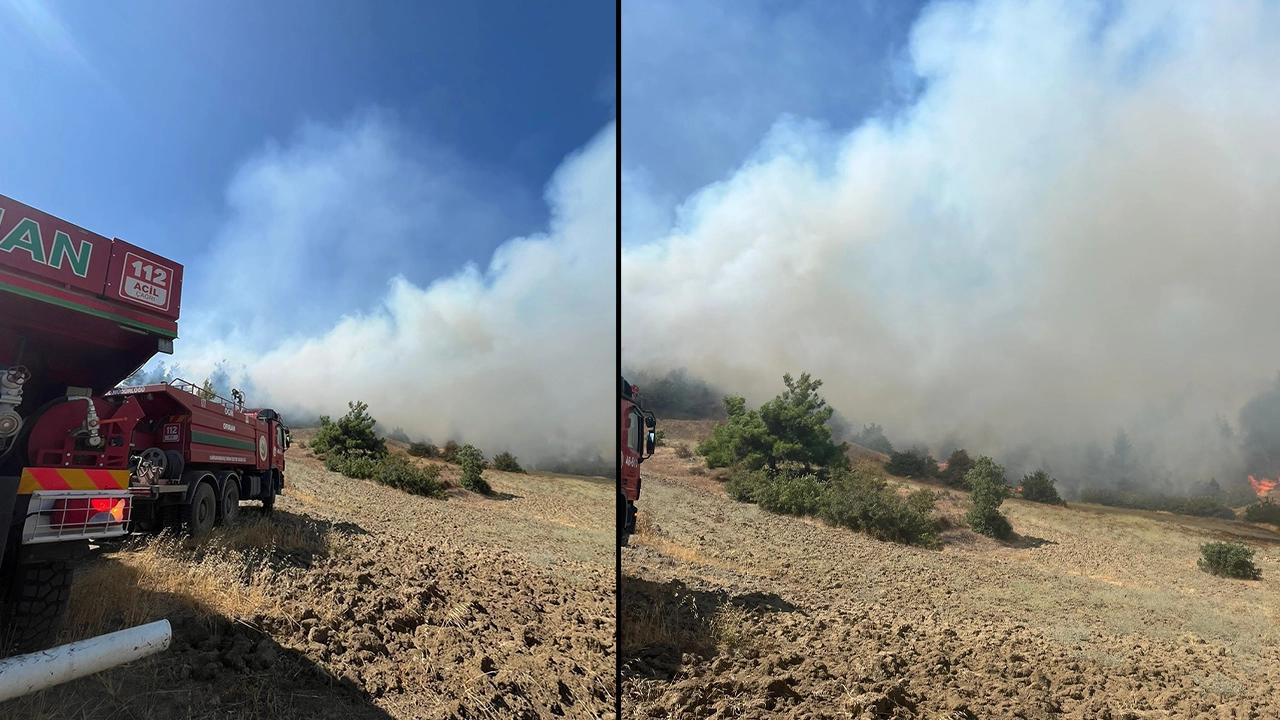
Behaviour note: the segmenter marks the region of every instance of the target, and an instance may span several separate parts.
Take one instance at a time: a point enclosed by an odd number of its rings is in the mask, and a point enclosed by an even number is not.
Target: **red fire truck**
[[[12,650],[41,645],[57,626],[68,597],[72,561],[92,541],[126,534],[133,519],[155,524],[168,518],[198,533],[220,519],[234,515],[240,499],[258,498],[269,508],[283,485],[283,450],[288,444],[287,428],[272,410],[246,410],[242,404],[202,393],[185,382],[112,390],[157,353],[172,353],[180,307],[183,266],[119,239],[99,235],[0,195],[0,558],[0,640]]]
[[[618,544],[625,546],[635,527],[636,502],[639,498],[641,486],[640,464],[654,453],[656,441],[656,420],[653,414],[644,410],[639,395],[639,389],[620,376],[619,381],[620,404],[619,411],[620,453],[617,502],[617,520]]]

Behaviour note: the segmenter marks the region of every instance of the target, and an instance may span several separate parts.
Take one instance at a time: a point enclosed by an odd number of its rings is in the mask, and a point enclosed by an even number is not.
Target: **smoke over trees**
[[[628,363],[660,372],[678,366],[756,404],[771,396],[777,376],[801,366],[823,378],[826,398],[849,417],[882,423],[894,445],[951,443],[999,459],[1015,476],[1049,467],[1064,493],[1093,484],[1184,493],[1214,477],[1228,495],[1240,488],[1246,465],[1266,474],[1280,472],[1280,421],[1268,401],[1250,402],[1276,375],[1280,336],[1271,332],[1280,292],[1273,275],[1280,262],[1280,216],[1267,199],[1280,195],[1280,137],[1274,131],[1280,95],[1269,90],[1280,73],[1280,7],[1265,3],[1088,3],[983,1],[935,4],[922,12],[902,60],[920,89],[906,101],[852,127],[834,128],[800,118],[783,118],[735,171],[685,198],[669,227],[639,243],[623,238],[623,307],[644,308],[621,326]],[[1239,419],[1239,437],[1224,433],[1222,418]]]

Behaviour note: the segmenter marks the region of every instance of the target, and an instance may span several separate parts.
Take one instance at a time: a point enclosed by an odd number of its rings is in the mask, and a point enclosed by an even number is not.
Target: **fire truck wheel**
[[[196,489],[189,505],[184,507],[183,522],[188,533],[194,537],[202,536],[212,528],[217,516],[217,501],[212,483],[207,482],[201,482]]]
[[[52,561],[43,563],[19,564],[14,569],[14,576],[4,595],[4,602],[0,604],[0,630],[3,634],[3,654],[30,652],[48,647],[52,642],[61,624],[69,598],[72,579],[72,569],[67,561]]]
[[[268,515],[273,511],[276,497],[276,481],[274,472],[269,471],[262,476],[262,482],[264,485],[261,496],[263,513]]]
[[[234,522],[239,514],[239,509],[240,495],[238,482],[234,476],[225,479],[223,489],[220,516],[220,522],[223,524],[229,524]]]

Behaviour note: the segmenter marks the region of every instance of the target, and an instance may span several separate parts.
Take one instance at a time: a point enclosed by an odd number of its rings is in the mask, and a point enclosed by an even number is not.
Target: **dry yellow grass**
[[[719,607],[711,618],[710,625],[711,634],[718,646],[731,650],[739,650],[751,644],[754,637],[748,624],[751,615],[743,608],[732,604],[724,604]]]
[[[260,517],[247,517],[235,525],[218,529],[200,542],[168,534],[138,539],[81,570],[74,585],[63,633],[68,641],[146,622],[175,613],[190,613],[198,618],[214,617],[247,618],[260,614],[282,616],[281,603],[284,599],[278,576],[267,559],[273,553],[326,553],[330,545],[328,534],[303,521],[276,522]]]
[[[704,559],[697,550],[671,540],[652,519],[651,513],[637,514],[636,529],[631,539],[632,543],[649,547],[657,551],[686,563],[698,562]]]

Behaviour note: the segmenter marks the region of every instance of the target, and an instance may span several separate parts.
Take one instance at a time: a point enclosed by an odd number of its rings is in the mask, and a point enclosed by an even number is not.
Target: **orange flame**
[[[1276,479],[1258,479],[1249,474],[1248,479],[1256,494],[1261,499],[1267,498],[1270,493],[1275,489],[1280,481],[1280,476]]]

